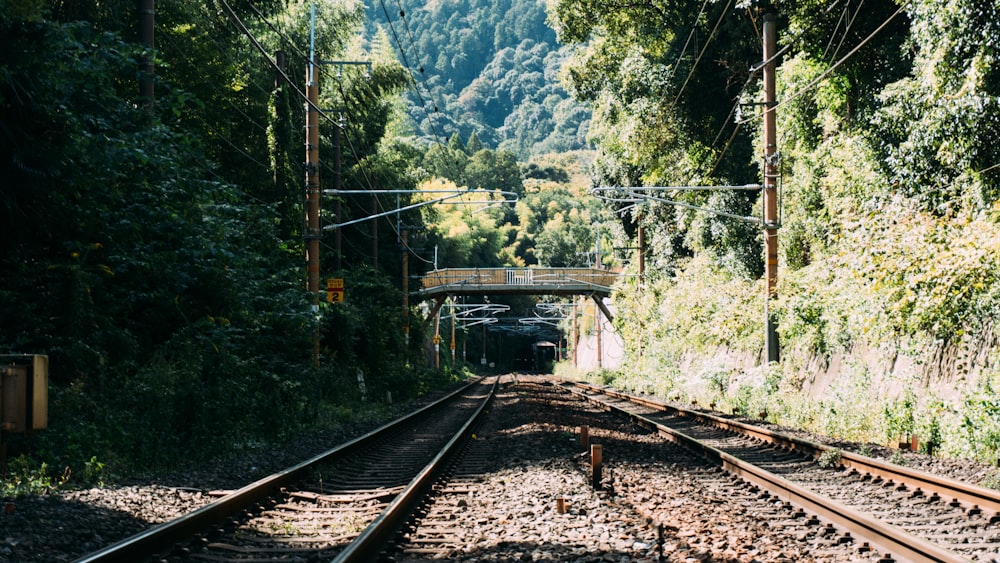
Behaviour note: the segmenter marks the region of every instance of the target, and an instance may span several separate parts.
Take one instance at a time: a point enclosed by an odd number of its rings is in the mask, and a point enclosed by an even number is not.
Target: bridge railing
[[[480,286],[534,286],[589,285],[611,288],[620,276],[617,271],[586,268],[451,268],[429,272],[422,278],[422,288],[426,290],[444,286],[465,286],[469,285]]]

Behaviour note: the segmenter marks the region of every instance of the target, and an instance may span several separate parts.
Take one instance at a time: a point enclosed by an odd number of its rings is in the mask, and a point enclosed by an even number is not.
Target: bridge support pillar
[[[597,306],[608,320],[609,322],[613,322],[613,315],[604,303],[603,301],[603,297],[593,292],[590,296]]]

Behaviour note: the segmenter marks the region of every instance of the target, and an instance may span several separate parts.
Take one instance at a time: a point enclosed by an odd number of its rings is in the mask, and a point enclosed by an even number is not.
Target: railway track
[[[235,492],[227,509],[194,526],[190,520],[213,505],[150,531],[156,542],[133,538],[79,561],[419,561],[443,559],[469,561],[684,561],[867,562],[1000,560],[1000,504],[996,492],[883,463],[719,417],[677,409],[655,401],[589,385],[535,377],[509,376],[472,385],[443,402],[330,452],[285,473],[295,478],[271,479],[268,493]],[[603,444],[606,464],[603,475],[595,469],[590,444]],[[445,425],[448,430],[417,422],[422,416]],[[485,406],[495,390],[497,397],[487,413]],[[586,426],[589,443],[580,436]]]
[[[458,450],[487,406],[496,388],[496,378],[472,383],[431,405],[305,462],[251,484],[181,518],[153,528],[77,560],[81,562],[140,561],[285,561],[356,560],[375,554],[450,457]]]
[[[586,384],[562,382],[560,386],[579,394],[607,409],[616,411],[716,461],[732,473],[777,496],[824,518],[860,541],[863,548],[885,550],[883,560],[930,561],[1000,561],[1000,493],[995,491],[879,461],[715,416],[671,407],[660,402]]]

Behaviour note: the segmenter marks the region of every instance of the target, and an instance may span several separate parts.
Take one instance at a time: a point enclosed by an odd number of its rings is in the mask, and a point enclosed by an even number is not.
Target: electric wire
[[[390,16],[384,0],[378,0],[386,17],[386,21],[389,26],[392,38],[398,49],[402,58],[403,63],[407,70],[414,88],[414,91],[417,96],[422,108],[427,115],[435,136],[442,145],[445,144],[440,140],[444,138],[442,132],[438,130],[438,125],[427,110],[428,103],[424,98],[413,76],[413,72],[404,48],[401,43],[397,32]],[[438,107],[433,105],[436,114],[439,112]],[[400,9],[400,14],[405,14],[404,10]],[[404,24],[406,21],[404,15],[403,17]],[[422,67],[419,68],[422,73]]]
[[[840,21],[847,20],[843,34],[837,46],[830,56],[831,60],[836,58],[853,25],[857,18],[864,3],[864,0],[861,0],[858,5],[852,17],[848,17],[849,3],[845,5],[843,14]],[[829,45],[824,53],[824,57],[828,54]],[[831,45],[834,35],[835,34],[831,34]]]
[[[396,4],[399,9],[400,18],[403,23],[406,34],[410,44],[410,48],[413,53],[414,58],[418,61],[422,58],[419,53],[414,35],[405,11],[400,0],[396,0]],[[420,81],[427,92],[429,97],[432,95],[432,91],[428,85],[423,65],[418,66]],[[443,132],[436,132],[436,137],[438,144],[444,146],[446,142]],[[435,109],[436,113],[440,113],[434,100],[430,100]],[[433,121],[431,115],[426,112],[426,108],[422,108],[424,109],[429,121]],[[380,0],[383,4],[384,9],[384,0]],[[386,15],[388,20],[388,13]],[[398,47],[402,47],[397,44]]]
[[[733,0],[729,0],[712,30],[709,36],[695,60],[686,78],[671,104],[671,107],[676,106],[694,73],[701,59],[714,38],[717,31],[727,13],[732,5]]]
[[[815,18],[806,28],[801,30],[785,42],[784,46],[768,59],[752,66],[747,79],[734,98],[734,103],[710,146],[714,149],[730,121],[734,116],[739,108],[743,104],[742,97],[749,87],[757,79],[757,73],[767,65],[773,63],[801,41],[807,33],[811,32],[819,23],[819,18]],[[714,175],[728,151],[731,147],[743,125],[756,118],[755,117],[737,120],[733,131],[728,138],[725,145],[716,158],[715,162],[708,175],[710,178]],[[841,0],[833,0],[823,11],[820,15],[825,15],[830,13],[840,4]],[[836,28],[832,34],[829,43],[831,43],[836,35]]]
[[[206,119],[198,112],[192,112],[195,118],[199,121],[218,139],[222,141],[233,149],[246,160],[260,167],[266,171],[271,171],[271,165],[262,162],[238,145]],[[181,55],[196,71],[197,76],[203,80],[206,84],[212,83],[198,68],[193,62],[186,52],[178,48],[170,36],[166,35],[166,42],[173,51]],[[224,97],[231,107],[243,116],[251,124],[266,131],[266,129],[243,112],[230,100]],[[255,197],[247,195],[252,199],[262,201]]]
[[[335,120],[324,110],[310,100],[291,80],[284,71],[272,60],[258,40],[253,35],[231,7],[226,0],[219,0],[237,26],[278,73],[307,104],[314,111],[329,121],[335,126],[340,126],[339,122]],[[371,180],[366,171],[364,170],[362,161],[345,129],[344,132],[352,151],[360,166],[362,166],[362,173],[370,187],[372,187]]]
[[[327,112],[311,101],[308,97],[277,64],[270,56],[245,24],[233,10],[226,0],[219,0],[221,4],[233,19],[237,26],[246,37],[250,40],[252,44],[268,62],[285,82],[291,87],[295,94],[304,100],[307,106],[321,117],[337,126],[337,121],[332,117]]]
[[[704,12],[709,0],[704,0],[698,13],[695,17],[692,27],[684,44],[677,58],[676,62],[668,74],[667,79],[668,80],[672,79],[686,52],[688,47],[696,33],[698,28],[698,22],[701,16]]]
[[[891,23],[896,17],[906,9],[912,0],[907,0],[890,16],[864,39],[843,57],[837,61],[817,77],[811,81],[805,86],[796,91],[771,107],[768,111],[773,111],[807,93],[815,86],[826,78],[847,61]],[[743,121],[745,122],[750,121],[751,117]]]
[[[188,54],[187,52],[178,46],[171,35],[167,34],[160,34],[161,43],[165,36],[166,42],[173,51],[184,59],[202,80],[206,85],[211,85],[212,82]],[[241,115],[247,122],[262,131],[267,131],[267,127],[262,125],[251,117],[234,103],[228,96],[221,98],[235,111]]]
[[[352,155],[365,180],[367,187],[374,190],[376,184],[371,179],[377,174],[373,169],[370,173],[366,168],[365,160],[359,153],[353,142],[345,125],[337,123],[342,132],[342,138],[347,140]],[[303,59],[308,61],[308,56],[289,39],[287,35],[270,23],[256,7],[248,0],[245,2],[257,16],[287,45]],[[346,102],[350,99],[344,90],[342,82],[338,78],[336,82],[342,99]],[[363,214],[369,212],[362,207],[360,203],[352,198],[347,198],[349,201],[348,205],[352,205]],[[326,71],[324,65],[317,65],[321,74],[331,78],[336,78],[330,73]],[[395,225],[390,221],[390,227],[397,236],[397,240],[401,241],[402,237]],[[415,257],[421,260],[426,260],[420,256],[408,245],[403,245]],[[385,207],[378,197],[374,196],[379,209],[386,211]],[[330,171],[329,167],[324,159],[320,164]],[[397,42],[397,47],[401,46]]]

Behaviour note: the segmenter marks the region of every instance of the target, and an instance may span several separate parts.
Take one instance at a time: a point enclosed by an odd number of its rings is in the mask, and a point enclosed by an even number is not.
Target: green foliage
[[[912,74],[888,86],[881,93],[882,107],[875,120],[873,133],[888,171],[900,191],[920,202],[926,210],[947,216],[966,208],[990,207],[1000,193],[1000,176],[990,171],[1000,159],[1000,147],[989,141],[1000,133],[1000,73],[997,69],[998,21],[996,4],[964,0],[954,0],[944,3],[918,2],[911,9],[910,47],[916,55]]]
[[[144,49],[130,42],[132,3],[110,2],[97,5],[45,3],[43,10],[0,9],[0,51],[7,53],[0,76],[0,212],[7,234],[0,239],[0,351],[43,352],[50,356],[50,430],[13,446],[48,465],[26,461],[13,488],[40,490],[55,483],[46,468],[64,466],[77,482],[100,484],[116,476],[238,450],[242,445],[276,440],[303,426],[338,424],[362,397],[356,376],[359,369],[368,377],[369,394],[380,402],[390,388],[398,402],[451,380],[453,374],[426,373],[406,367],[415,353],[402,344],[402,296],[392,281],[400,279],[397,259],[383,270],[351,269],[347,305],[314,313],[303,290],[299,116],[292,85],[274,86],[273,70],[212,6],[168,1],[157,4],[158,36],[156,102],[152,109],[139,106],[133,77]],[[396,125],[393,97],[406,81],[400,66],[376,63],[367,81],[359,74],[327,89],[329,106],[339,103],[355,110],[345,130],[344,182],[366,182],[372,175],[395,189],[417,184],[411,169],[420,151],[381,140]],[[265,44],[280,45],[276,29],[299,40],[308,36],[307,3],[262,3],[237,9]],[[325,7],[318,37],[326,54],[351,49],[362,6]],[[344,261],[353,265],[373,257],[352,248]],[[322,364],[313,364],[313,338],[321,335]],[[379,246],[396,251],[395,237],[385,236]],[[322,154],[332,154],[329,136],[322,137]],[[412,346],[418,348],[425,334],[417,327]],[[343,331],[353,331],[351,339],[337,340]],[[401,218],[419,224],[419,213]],[[353,216],[367,212],[347,206]]]
[[[7,471],[0,479],[0,496],[8,498],[31,494],[35,495],[48,493],[62,485],[68,477],[65,473],[62,478],[56,479],[51,476],[48,465],[44,463],[36,465],[27,455],[21,455],[8,462]]]
[[[980,484],[981,486],[992,489],[996,490],[1000,490],[1000,470],[993,470],[988,473]]]
[[[841,466],[841,458],[842,452],[838,449],[829,449],[822,453],[817,460],[817,463],[820,467],[828,469],[839,469]]]
[[[886,433],[885,440],[890,443],[906,438],[914,432],[915,428],[914,414],[916,398],[912,390],[907,390],[903,395],[884,407],[884,417],[886,421]]]
[[[428,3],[404,0],[399,5],[400,13],[373,2],[368,14],[368,29],[394,30],[400,44],[393,47],[404,52],[412,71],[419,74],[422,85],[408,96],[408,115],[416,124],[420,135],[430,142],[441,142],[443,137],[458,134],[466,139],[475,134],[483,148],[504,149],[523,159],[548,152],[582,149],[585,145],[589,111],[573,99],[559,81],[558,73],[570,49],[558,47],[554,32],[546,24],[545,4],[534,0],[506,0],[502,1],[466,0]],[[443,176],[462,184],[453,176]]]

